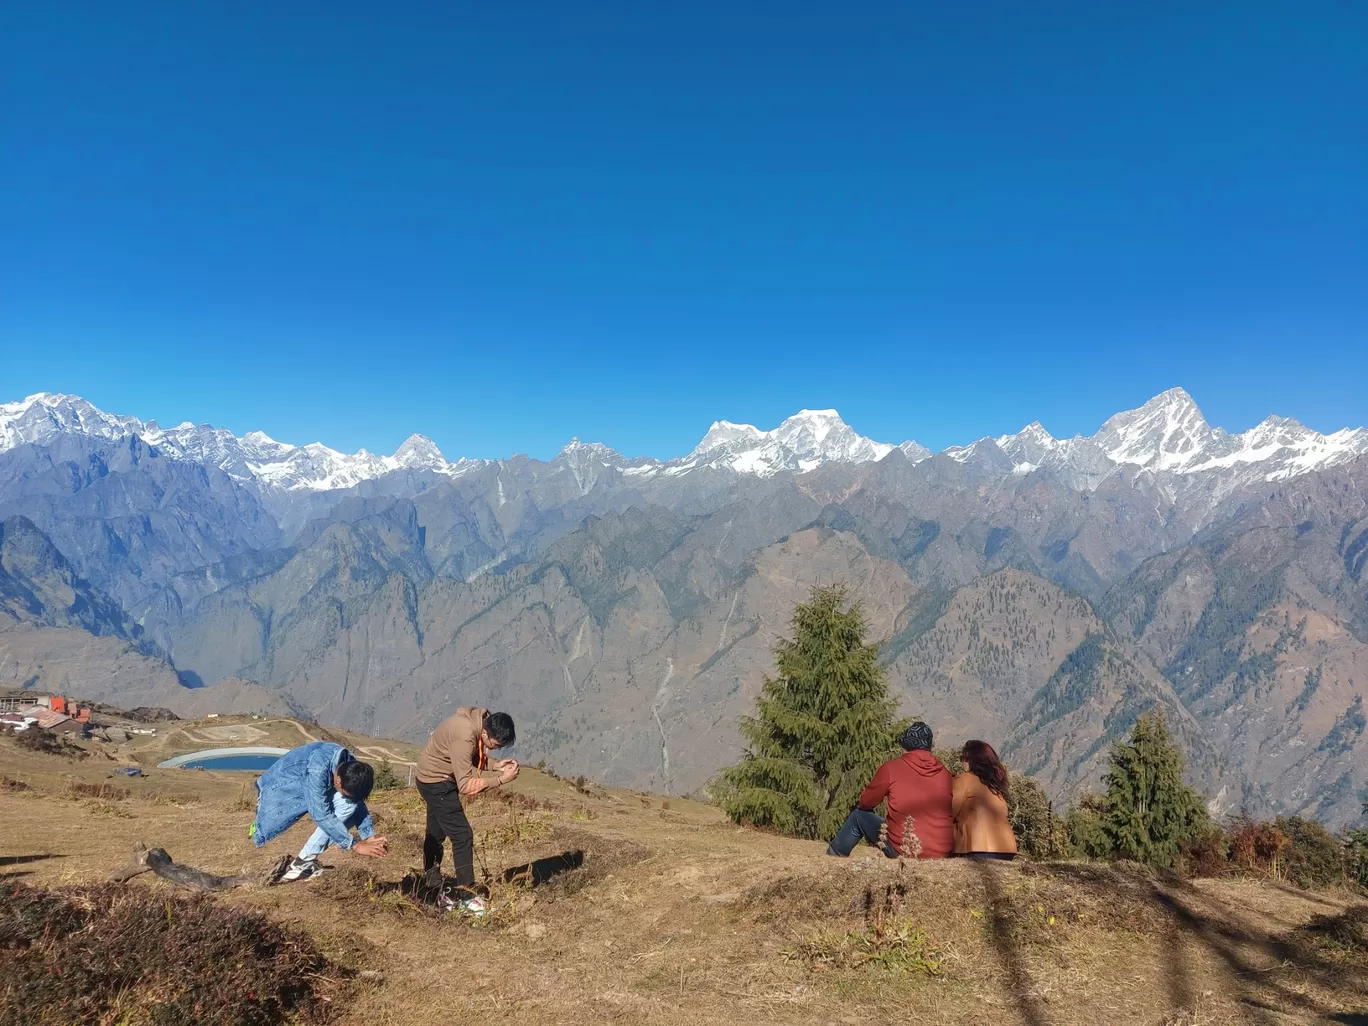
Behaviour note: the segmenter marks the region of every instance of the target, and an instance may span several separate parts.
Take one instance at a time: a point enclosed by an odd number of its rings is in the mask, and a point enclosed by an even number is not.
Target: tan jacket
[[[971,771],[966,770],[955,777],[952,792],[952,812],[954,819],[954,853],[974,852],[1015,853],[1017,849],[1016,840],[1009,821],[1007,801],[993,792]]]
[[[476,707],[461,707],[435,729],[424,748],[417,763],[416,777],[419,782],[432,784],[452,780],[460,787],[473,777],[479,775],[479,745],[486,710]]]

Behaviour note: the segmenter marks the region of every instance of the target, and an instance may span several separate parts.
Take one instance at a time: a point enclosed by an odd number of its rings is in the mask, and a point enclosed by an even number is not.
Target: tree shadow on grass
[[[1155,901],[1171,913],[1184,931],[1222,961],[1239,986],[1243,1001],[1250,1006],[1269,1008],[1259,997],[1259,991],[1303,1012],[1328,1017],[1340,1011],[1279,981],[1275,975],[1284,968],[1301,980],[1308,980],[1330,991],[1354,985],[1345,966],[1327,960],[1305,946],[1250,928],[1243,924],[1214,919],[1195,910],[1168,889],[1156,885],[1153,892]],[[1272,965],[1257,965],[1247,956],[1250,950],[1273,960]],[[1364,993],[1361,980],[1358,991]]]
[[[1032,992],[1032,982],[1018,945],[1013,936],[1010,912],[1010,900],[1004,895],[998,874],[1001,869],[999,865],[977,860],[969,860],[979,876],[986,897],[992,943],[1001,966],[1007,976],[1010,992],[1023,1022],[1028,1026],[1048,1026],[1040,1000]]]
[[[1025,864],[1020,870],[1055,877],[1108,902],[1117,928],[1127,926],[1127,922],[1159,938],[1167,997],[1174,1009],[1195,1010],[1200,991],[1197,957],[1204,952],[1215,956],[1223,965],[1243,1005],[1265,1022],[1292,1010],[1355,1026],[1368,1026],[1368,1015],[1346,1011],[1341,999],[1329,1004],[1319,997],[1302,993],[1298,986],[1308,982],[1333,995],[1347,992],[1368,1000],[1368,971],[1333,960],[1298,938],[1296,928],[1274,933],[1245,919],[1232,909],[1214,911],[1202,908],[1200,892],[1173,875],[1132,867],[1069,863]],[[1009,922],[998,925],[1011,911],[1006,904],[994,911],[994,938],[1020,1004],[1023,985],[1028,983],[1012,945]],[[1278,887],[1312,904],[1340,908],[1336,903],[1287,887]],[[1032,1019],[1023,1005],[1022,1016],[1032,1025],[1042,1020]]]
[[[56,858],[64,858],[68,856],[57,854],[47,853],[42,854],[7,856],[0,856],[0,867],[26,864]]]

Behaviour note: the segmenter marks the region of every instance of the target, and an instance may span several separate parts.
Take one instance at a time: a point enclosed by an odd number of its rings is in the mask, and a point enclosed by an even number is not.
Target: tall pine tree
[[[742,762],[723,771],[722,805],[734,820],[754,823],[806,838],[832,837],[879,765],[890,756],[897,736],[906,725],[895,719],[896,703],[890,699],[884,671],[877,663],[880,645],[865,643],[867,625],[859,602],[846,607],[847,590],[840,584],[813,590],[808,601],[797,606],[791,621],[793,639],[780,642],[776,648],[776,676],[766,679],[753,717],[743,718],[740,727],[750,746]]]
[[[1172,740],[1161,712],[1156,711],[1140,717],[1127,740],[1113,745],[1110,770],[1106,776],[1101,825],[1115,858],[1129,859],[1160,868],[1172,868],[1184,843],[1195,839],[1209,828],[1209,819],[1202,796],[1185,782],[1185,759],[1178,745]]]

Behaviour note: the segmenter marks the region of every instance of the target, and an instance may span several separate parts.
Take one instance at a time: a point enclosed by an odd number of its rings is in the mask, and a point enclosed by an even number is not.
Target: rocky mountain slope
[[[676,460],[627,459],[601,445],[573,442],[553,459],[448,460],[417,435],[387,458],[185,425],[172,429],[104,413],[74,397],[43,395],[0,407],[0,516],[24,515],[143,645],[166,655],[185,681],[255,680],[286,707],[369,731],[420,737],[456,704],[505,706],[519,719],[522,752],[618,785],[691,791],[739,752],[735,718],[751,706],[793,605],[814,585],[843,579],[866,608],[874,635],[888,639],[889,676],[905,707],[932,718],[946,742],[983,735],[1063,797],[1096,778],[1108,744],[1147,707],[1162,705],[1192,752],[1195,778],[1221,807],[1308,811],[1345,821],[1368,786],[1363,725],[1368,434],[1360,429],[1323,436],[1278,417],[1237,436],[1209,426],[1188,395],[1177,389],[1109,420],[1095,436],[1055,440],[1040,425],[932,455],[914,443],[892,446],[860,437],[832,411],[802,412],[770,432],[719,421],[691,454]]]

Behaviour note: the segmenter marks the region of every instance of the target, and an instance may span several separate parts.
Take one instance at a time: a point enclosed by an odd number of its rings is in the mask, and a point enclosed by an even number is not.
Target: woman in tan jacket
[[[952,812],[954,820],[954,855],[984,859],[1013,860],[1017,851],[1016,839],[1009,821],[1007,800],[1008,784],[1007,773],[993,748],[982,740],[971,740],[964,745],[961,755],[965,768],[953,781]]]

